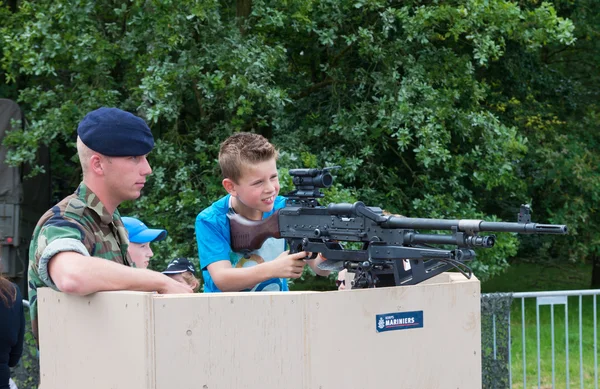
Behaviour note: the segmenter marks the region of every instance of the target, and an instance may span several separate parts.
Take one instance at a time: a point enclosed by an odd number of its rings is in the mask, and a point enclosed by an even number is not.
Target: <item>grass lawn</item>
[[[581,328],[581,347],[583,360],[580,364],[580,342],[579,297],[569,297],[565,315],[565,304],[555,305],[553,311],[550,305],[539,305],[539,336],[540,374],[541,388],[567,388],[567,364],[565,316],[568,316],[568,366],[569,386],[575,388],[595,388],[595,383],[593,301],[591,296],[581,298],[582,313]],[[482,293],[505,292],[520,292],[589,289],[591,277],[591,266],[582,264],[568,264],[547,266],[535,265],[528,263],[513,264],[506,273],[482,284]],[[538,354],[536,306],[536,298],[526,298],[524,306],[525,310],[525,367],[527,388],[538,387]],[[521,299],[515,299],[511,308],[511,336],[512,340],[511,365],[513,388],[523,388],[523,357],[522,308]],[[596,298],[597,314],[600,313],[600,296]],[[552,336],[552,314],[554,318],[554,336]],[[553,363],[555,375],[553,379],[552,372]],[[551,354],[554,347],[554,362]],[[583,375],[583,387],[581,384]]]

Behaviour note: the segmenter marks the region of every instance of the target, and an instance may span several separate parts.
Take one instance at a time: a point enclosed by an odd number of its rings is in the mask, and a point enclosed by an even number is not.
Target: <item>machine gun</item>
[[[289,171],[296,189],[287,195],[286,206],[264,220],[252,221],[232,212],[228,213],[231,229],[231,246],[234,251],[248,253],[261,247],[264,241],[270,237],[286,239],[291,253],[305,251],[313,253],[312,259],[320,252],[327,260],[318,265],[321,269],[336,271],[344,269],[356,274],[352,288],[368,288],[417,284],[450,269],[456,269],[469,279],[473,272],[465,262],[473,260],[476,254],[473,249],[494,247],[496,235],[478,235],[482,232],[508,232],[528,234],[567,234],[567,226],[547,224],[532,223],[530,205],[521,205],[517,223],[499,222],[490,222],[482,220],[453,220],[404,217],[384,214],[381,208],[368,206],[361,202],[320,205],[318,199],[324,196],[320,189],[330,187],[333,182],[330,168],[320,169],[293,169]],[[345,249],[341,242],[358,242],[359,249]],[[417,230],[435,231],[448,230],[449,234],[421,233]],[[455,246],[449,250],[430,245]]]

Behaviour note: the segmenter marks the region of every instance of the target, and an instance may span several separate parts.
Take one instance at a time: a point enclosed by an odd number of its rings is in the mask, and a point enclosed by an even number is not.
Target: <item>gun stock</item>
[[[276,238],[280,238],[279,220],[278,215],[279,211],[275,211],[275,213],[268,218],[258,221],[247,219],[236,213],[231,212],[227,214],[230,223],[231,235],[231,247],[236,252],[248,252],[259,249],[267,238],[271,237]]]

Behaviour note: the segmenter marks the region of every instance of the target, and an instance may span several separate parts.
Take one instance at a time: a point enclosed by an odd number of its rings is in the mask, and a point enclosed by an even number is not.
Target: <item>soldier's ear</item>
[[[236,185],[234,181],[228,178],[224,178],[226,179],[223,179],[222,184],[225,189],[230,195],[235,196],[237,195],[237,193],[235,189]]]
[[[90,158],[90,165],[89,163],[90,168],[94,173],[99,175],[103,175],[104,173],[102,165],[103,162],[100,156],[96,154],[93,154]]]

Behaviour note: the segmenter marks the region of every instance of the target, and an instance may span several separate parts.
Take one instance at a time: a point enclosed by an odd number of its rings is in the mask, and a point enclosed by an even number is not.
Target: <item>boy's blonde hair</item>
[[[198,291],[200,287],[200,282],[191,272],[187,271],[182,274],[183,278],[186,282],[192,289],[194,293]]]
[[[191,287],[194,293],[198,291],[200,287],[200,281],[189,271],[184,271],[186,272],[179,273],[165,274],[168,276],[172,278],[176,275],[181,274],[182,277],[186,284]],[[182,281],[176,280],[180,282]]]
[[[244,132],[240,132],[230,136],[221,144],[219,154],[219,163],[223,178],[228,178],[237,183],[242,174],[242,169],[245,165],[258,163],[278,158],[278,151],[266,138],[259,134]]]

